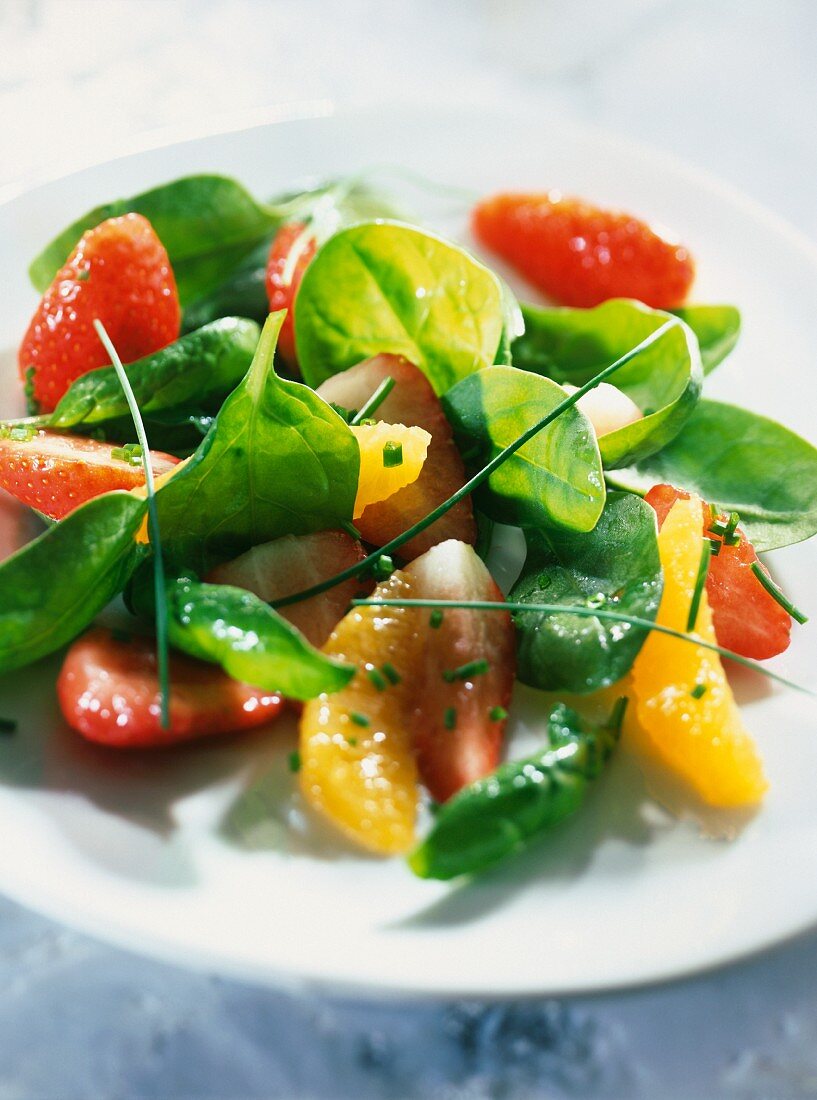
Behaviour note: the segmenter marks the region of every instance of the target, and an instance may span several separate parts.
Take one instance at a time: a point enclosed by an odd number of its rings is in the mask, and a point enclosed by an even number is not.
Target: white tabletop
[[[342,4],[321,0],[4,0],[0,13],[0,196],[62,171],[168,135],[196,134],[266,117],[278,104],[324,100],[347,106],[379,102],[502,104],[537,103],[543,112],[586,120],[662,147],[730,181],[817,238],[817,125],[817,4],[810,0],[528,0],[347,0]],[[514,1005],[373,1005],[318,1001],[192,975],[110,949],[0,901],[0,1100],[115,1098],[134,1100],[177,1098],[510,1097],[788,1098],[817,1095],[817,934],[740,966],[662,988],[623,995]]]

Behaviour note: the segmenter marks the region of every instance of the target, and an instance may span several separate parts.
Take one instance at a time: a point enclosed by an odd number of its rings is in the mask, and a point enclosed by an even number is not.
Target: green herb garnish
[[[808,617],[795,606],[790,601],[763,568],[759,561],[754,561],[751,567],[752,571],[766,590],[779,605],[797,622],[802,625],[808,621]]]
[[[455,707],[449,707],[444,711],[443,718],[443,722],[445,729],[452,730],[456,727],[457,719],[457,712]]]
[[[445,681],[450,683],[456,680],[467,680],[483,674],[487,672],[490,666],[488,659],[481,658],[470,661],[452,670],[444,670],[442,674]]]
[[[434,609],[429,617],[429,624],[432,629],[439,629],[443,623],[444,615],[443,611],[438,609]]]
[[[490,709],[489,714],[490,721],[505,721],[508,717],[508,712],[504,707],[496,706]]]
[[[371,417],[372,413],[376,411],[391,392],[395,385],[395,380],[390,376],[385,378],[375,390],[359,411],[353,415],[349,421],[350,425],[360,425]]]
[[[695,700],[699,699],[703,697],[707,690],[707,684],[699,683],[691,690],[690,694]]]
[[[383,462],[384,468],[392,468],[401,466],[403,463],[403,450],[402,443],[393,441],[387,441],[383,447]]]
[[[700,604],[707,578],[709,566],[712,554],[709,539],[703,539],[701,553],[686,626],[687,632],[693,631],[697,620]]]
[[[145,484],[147,497],[149,538],[154,550],[154,583],[157,648],[157,663],[161,702],[160,723],[163,729],[170,729],[170,691],[167,607],[164,566],[153,473],[150,462],[144,462]],[[95,319],[93,324],[116,372],[125,394],[143,454],[148,454],[149,446],[141,414],[130,383],[120,358],[101,321]]]
[[[387,554],[376,554],[372,569],[372,573],[375,579],[380,580],[386,580],[391,576],[395,569],[395,565],[391,556]]]
[[[288,766],[291,773],[296,773],[300,771],[301,765],[301,760],[300,753],[296,750],[294,750],[288,754]]]
[[[379,669],[372,667],[367,670],[367,676],[378,691],[385,691],[388,685],[387,681]]]
[[[366,728],[370,726],[370,721],[367,716],[359,712],[350,712],[350,720],[355,724],[361,727]]]
[[[391,662],[387,662],[382,665],[382,671],[391,683],[392,685],[396,685],[400,683],[402,678],[394,666]]]

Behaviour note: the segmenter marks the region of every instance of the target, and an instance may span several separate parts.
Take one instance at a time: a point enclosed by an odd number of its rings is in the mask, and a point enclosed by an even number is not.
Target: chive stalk
[[[150,541],[154,548],[154,585],[157,646],[157,661],[160,690],[160,725],[166,731],[170,726],[169,705],[170,701],[169,652],[166,586],[154,479],[151,463],[146,457],[144,465],[148,513],[148,526]],[[124,392],[143,454],[149,456],[149,445],[137,401],[121,360],[102,322],[95,318],[93,325],[110,359]]]
[[[360,425],[363,420],[369,419],[374,411],[376,411],[391,392],[395,385],[395,381],[391,376],[387,376],[374,391],[358,412],[350,419],[349,424],[355,426]]]
[[[763,568],[759,560],[752,563],[751,569],[762,585],[777,603],[797,622],[802,625],[808,621],[808,617],[791,602]]]
[[[709,566],[712,554],[709,539],[703,539],[698,569],[690,605],[686,627],[687,632],[693,631],[697,621],[700,605],[708,574]]]

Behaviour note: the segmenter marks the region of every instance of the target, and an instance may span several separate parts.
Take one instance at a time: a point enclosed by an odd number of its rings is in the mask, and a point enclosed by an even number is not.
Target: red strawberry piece
[[[316,250],[315,238],[303,239],[304,223],[294,222],[281,227],[273,240],[267,264],[266,277],[266,286],[271,313],[285,308],[288,312],[280,331],[277,347],[283,357],[291,366],[297,363],[294,332],[295,298],[303,275]],[[297,259],[290,265],[290,253],[299,240],[304,244]]]
[[[791,618],[764,587],[752,570],[752,565],[759,560],[754,548],[739,526],[735,531],[741,542],[734,546],[725,545],[723,537],[710,531],[712,520],[709,505],[702,502],[702,531],[706,537],[721,543],[719,552],[711,557],[706,588],[717,639],[720,645],[748,658],[765,659],[783,652],[790,643]],[[645,499],[656,511],[659,529],[676,499],[690,499],[690,493],[666,484],[658,484],[647,493]]]
[[[216,567],[207,577],[209,583],[231,585],[251,591],[267,602],[273,602],[306,589],[337,574],[363,560],[365,556],[359,542],[343,531],[327,531],[299,536],[289,535],[253,548],[232,561]],[[295,625],[314,646],[321,647],[348,609],[352,599],[370,589],[370,585],[353,578],[319,595],[281,609],[279,613]]]
[[[36,509],[51,519],[59,520],[90,499],[112,490],[130,490],[146,483],[142,464],[134,465],[121,458],[112,457],[115,445],[86,438],[38,430],[27,440],[0,435],[0,486],[23,503]],[[157,478],[177,466],[179,460],[162,452],[150,451],[151,468]]]
[[[322,383],[317,392],[326,400],[349,409],[359,409],[387,377],[394,379],[395,386],[373,415],[378,421],[423,427],[432,437],[425,464],[418,479],[386,500],[367,507],[356,523],[365,541],[382,546],[431,512],[466,482],[465,469],[440,402],[422,371],[400,355],[381,354],[334,376]],[[470,498],[466,498],[401,548],[398,554],[405,560],[410,560],[449,538],[472,544],[476,541],[476,527]]]
[[[532,284],[558,304],[589,308],[612,297],[635,298],[654,308],[671,309],[683,304],[694,277],[694,261],[685,247],[634,216],[621,211],[603,209],[579,199],[562,196],[558,191],[533,194],[500,194],[479,202],[472,212],[472,230],[479,241],[517,269]]]
[[[170,730],[160,728],[160,691],[154,640],[144,637],[122,640],[109,631],[96,628],[79,638],[68,651],[57,685],[59,703],[66,722],[88,740],[116,748],[162,747],[214,734],[244,730],[267,724],[275,718],[283,705],[279,696],[236,682],[215,666],[175,654],[171,655]]]
[[[33,395],[42,412],[51,412],[76,377],[110,362],[92,323],[98,318],[104,325],[123,362],[129,363],[160,349],[179,337],[181,312],[174,276],[166,251],[149,222],[140,215],[133,213],[107,220],[85,233],[44,295],[24,337],[18,356],[20,376],[26,379],[28,370],[33,370]]]
[[[445,801],[465,785],[491,772],[499,764],[516,666],[514,630],[509,612],[444,609],[441,620],[430,611],[414,612],[423,617],[423,638],[417,668],[411,671],[413,707],[411,723],[420,776],[437,802]],[[404,572],[411,582],[411,599],[502,601],[504,596],[472,547],[452,539],[436,546],[410,564]]]

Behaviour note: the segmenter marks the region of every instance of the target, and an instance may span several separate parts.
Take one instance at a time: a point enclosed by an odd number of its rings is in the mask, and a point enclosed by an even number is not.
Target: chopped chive
[[[710,518],[711,522],[717,521],[719,516],[719,511],[717,507],[714,503],[710,503],[709,506]]]
[[[445,729],[452,730],[456,727],[457,717],[457,712],[455,707],[449,707],[444,711],[443,718],[443,722]]]
[[[294,750],[288,754],[288,765],[290,772],[295,773],[299,772],[301,767],[301,760],[300,753],[296,750]]]
[[[9,437],[12,441],[19,442],[30,442],[36,434],[36,430],[30,426],[15,426],[10,429],[9,433]]]
[[[432,629],[439,629],[443,623],[444,617],[443,611],[438,609],[433,609],[429,618],[429,624]]]
[[[378,409],[391,392],[395,385],[395,380],[389,376],[384,379],[357,413],[353,416],[349,422],[352,425],[360,425],[365,419],[370,418],[371,414]]]
[[[392,685],[398,685],[401,681],[401,676],[391,662],[387,662],[382,665],[382,671]]]
[[[699,699],[703,697],[707,690],[707,684],[699,683],[691,690],[690,694],[695,700]]]
[[[689,632],[693,631],[697,620],[700,605],[708,573],[709,565],[712,554],[709,539],[703,539],[700,559],[688,615],[686,630]]]
[[[720,553],[722,545],[721,541],[717,539],[709,539],[711,556],[718,556]]]
[[[278,609],[305,600],[328,590],[368,569],[381,553],[390,553],[409,541],[470,495],[516,452],[580,400],[586,394],[605,381],[637,356],[656,343],[670,331],[682,323],[673,316],[633,347],[578,388],[501,450],[449,497],[420,519],[385,544],[382,550],[373,552],[361,561],[310,587],[272,602],[272,606]]]
[[[347,737],[346,740],[348,745],[352,747],[357,746],[359,740],[355,737]]]
[[[16,720],[4,718],[0,717],[0,734],[5,735],[10,735],[16,732],[18,727],[18,724]]]
[[[378,422],[372,418],[364,418],[364,419],[357,421],[355,426],[375,426]]]
[[[154,590],[157,645],[157,663],[160,692],[160,726],[166,730],[170,728],[170,691],[168,614],[164,564],[152,466],[150,462],[145,462],[145,487],[147,499],[149,539],[154,551]],[[101,321],[94,319],[93,325],[110,359],[125,395],[143,454],[148,454],[149,448],[146,433],[137,401],[121,360]]]
[[[359,712],[350,712],[350,718],[353,723],[364,728],[369,727],[370,721],[367,716]]]
[[[508,717],[508,712],[503,706],[493,706],[489,712],[489,717],[491,721],[505,721]]]
[[[86,268],[79,272],[76,276],[77,281],[84,282],[89,280],[90,274],[90,269]]]
[[[601,608],[606,602],[607,597],[604,593],[598,592],[593,595],[588,597],[585,601],[586,606],[590,608]]]
[[[383,447],[383,464],[384,468],[392,468],[401,466],[403,463],[403,450],[402,443],[393,441],[387,441]]]
[[[765,589],[780,606],[797,622],[802,625],[808,621],[808,617],[795,606],[791,602],[763,568],[759,561],[754,561],[751,567],[753,572]]]
[[[378,669],[373,667],[368,669],[367,670],[367,676],[378,691],[385,691],[388,685],[386,679]]]
[[[353,417],[357,414],[357,410],[349,409],[343,406],[333,402],[329,402],[330,406],[348,425],[350,423]]]
[[[453,670],[444,670],[442,674],[445,681],[450,683],[456,680],[464,680],[484,674],[488,671],[490,664],[488,660],[481,658],[466,663]]]
[[[384,554],[380,554],[374,563],[372,568],[372,572],[376,580],[385,580],[389,578],[393,572],[395,568],[394,562],[390,555]]]

